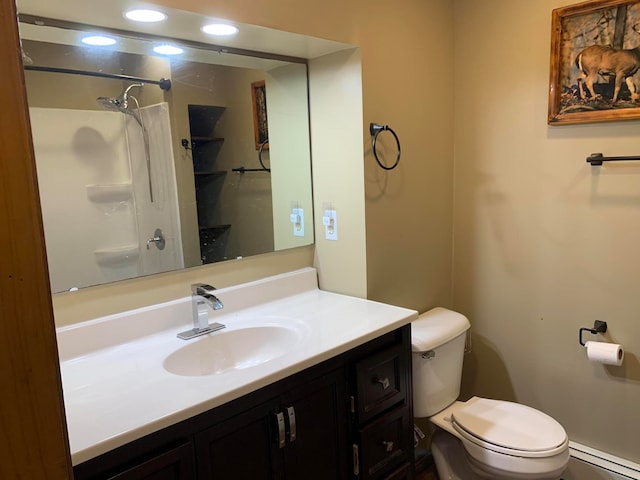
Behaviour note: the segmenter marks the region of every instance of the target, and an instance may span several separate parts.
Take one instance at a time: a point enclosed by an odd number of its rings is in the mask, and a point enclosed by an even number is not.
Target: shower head
[[[124,113],[133,116],[141,127],[144,128],[139,113],[139,106],[136,98],[129,94],[130,90],[135,87],[141,88],[145,85],[141,83],[135,83],[128,86],[121,95],[114,97],[98,97],[97,101],[101,106],[107,110]],[[134,100],[137,110],[134,110],[129,107],[129,99]]]
[[[134,98],[129,93],[131,89],[135,87],[141,88],[145,85],[141,83],[135,83],[130,85],[126,88],[122,94],[116,97],[98,97],[97,102],[102,106],[108,110],[114,111],[118,111],[124,113],[130,113],[129,106],[129,97]]]
[[[151,165],[149,141],[149,136],[142,119],[139,102],[137,98],[129,93],[133,87],[141,88],[145,85],[142,83],[133,83],[126,88],[121,95],[114,97],[99,97],[96,99],[99,105],[107,110],[131,115],[141,127],[144,144],[144,148],[146,160],[149,186],[150,199],[153,204],[154,201],[151,174]],[[134,103],[134,108],[129,108],[129,99]]]
[[[101,106],[107,110],[125,113],[127,109],[124,105],[124,100],[121,96],[119,97],[98,97],[97,101]]]

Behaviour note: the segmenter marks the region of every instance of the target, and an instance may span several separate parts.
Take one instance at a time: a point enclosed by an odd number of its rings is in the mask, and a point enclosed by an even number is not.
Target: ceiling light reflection
[[[233,25],[216,23],[214,24],[210,24],[202,27],[202,31],[207,34],[221,36],[225,36],[232,35],[238,33],[239,29]]]

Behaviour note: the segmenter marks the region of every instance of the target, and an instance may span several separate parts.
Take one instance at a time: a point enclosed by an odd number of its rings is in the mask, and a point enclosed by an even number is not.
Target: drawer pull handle
[[[376,379],[376,382],[380,384],[382,386],[383,390],[385,390],[390,387],[390,382],[388,378],[386,377],[382,379]]]
[[[291,406],[286,408],[288,418],[289,426],[289,440],[291,444],[296,440],[297,436],[296,418],[295,413],[294,407]]]
[[[391,452],[393,451],[394,443],[393,441],[383,441],[382,444],[387,452]]]
[[[283,412],[276,412],[276,419],[278,431],[278,447],[281,449],[286,446],[285,425],[285,420]]]
[[[358,477],[360,473],[359,452],[359,448],[357,444],[353,444],[352,446],[353,450],[353,472],[354,476]]]

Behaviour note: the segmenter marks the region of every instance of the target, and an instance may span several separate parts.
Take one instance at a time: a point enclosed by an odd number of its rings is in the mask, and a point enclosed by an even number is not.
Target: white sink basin
[[[223,330],[195,339],[187,340],[188,344],[169,355],[163,363],[165,370],[176,375],[187,376],[201,376],[222,374],[232,371],[240,370],[260,365],[283,355],[299,342],[299,336],[296,330],[280,326],[270,325],[266,326],[256,326],[231,330]]]

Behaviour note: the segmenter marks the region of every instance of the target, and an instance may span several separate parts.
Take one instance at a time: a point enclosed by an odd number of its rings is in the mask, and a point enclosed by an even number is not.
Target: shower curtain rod
[[[24,67],[25,70],[38,71],[69,74],[90,76],[113,79],[130,81],[140,83],[151,84],[158,85],[162,90],[167,91],[171,89],[171,80],[163,78],[159,80],[152,80],[126,75],[80,70],[54,67],[50,67],[26,65]]]

